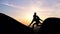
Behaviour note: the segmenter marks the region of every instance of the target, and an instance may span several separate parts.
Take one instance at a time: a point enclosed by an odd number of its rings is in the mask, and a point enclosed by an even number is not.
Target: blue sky
[[[45,19],[49,17],[59,17],[60,19],[60,14],[59,16],[60,12],[60,0],[0,0],[0,13],[3,13],[8,15],[12,17],[17,20],[22,22],[24,23],[22,24],[28,25],[29,24],[28,21],[29,23],[32,19],[33,13],[36,12],[37,12],[37,14],[40,18],[44,20]],[[23,22],[23,21],[24,21],[25,22]]]

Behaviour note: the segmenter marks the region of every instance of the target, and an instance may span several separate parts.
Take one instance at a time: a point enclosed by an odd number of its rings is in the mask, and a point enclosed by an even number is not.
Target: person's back
[[[36,23],[42,23],[40,21],[41,19],[37,16],[36,15],[37,20],[36,18]]]
[[[34,13],[33,18],[32,22],[33,21],[36,21],[36,15],[37,17],[36,13]]]

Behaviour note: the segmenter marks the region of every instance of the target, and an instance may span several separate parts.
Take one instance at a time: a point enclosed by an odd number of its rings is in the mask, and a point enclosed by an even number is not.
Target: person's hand
[[[43,21],[42,19],[41,21]]]

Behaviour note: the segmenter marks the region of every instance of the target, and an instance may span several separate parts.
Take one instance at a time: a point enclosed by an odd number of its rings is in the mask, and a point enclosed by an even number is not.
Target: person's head
[[[36,12],[34,12],[34,15],[36,15]]]

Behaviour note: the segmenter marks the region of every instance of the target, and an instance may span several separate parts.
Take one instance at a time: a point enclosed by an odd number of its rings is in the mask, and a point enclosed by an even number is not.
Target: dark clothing
[[[42,22],[38,21],[41,20],[42,21],[35,13],[33,16],[33,19],[30,25],[35,21],[36,22],[32,25],[34,26],[36,24],[37,25]]]
[[[38,20],[42,20],[36,15],[34,15],[33,18],[32,22],[36,21],[34,22],[39,23],[41,22]]]

